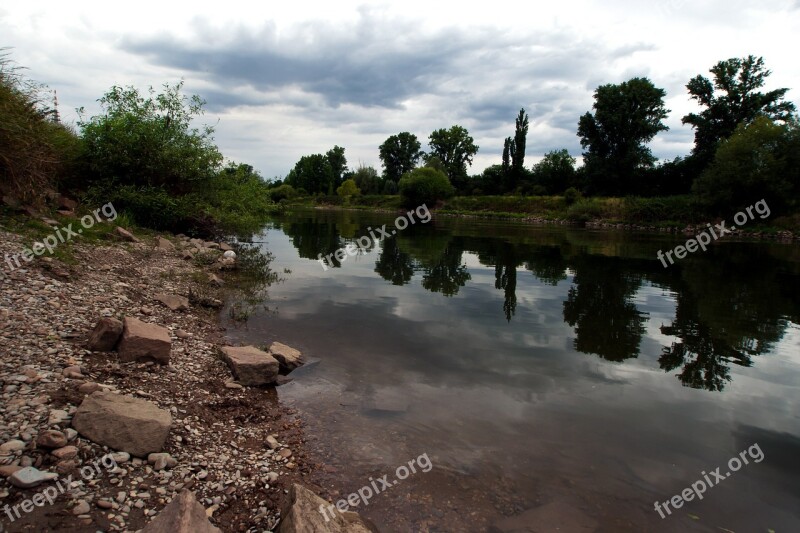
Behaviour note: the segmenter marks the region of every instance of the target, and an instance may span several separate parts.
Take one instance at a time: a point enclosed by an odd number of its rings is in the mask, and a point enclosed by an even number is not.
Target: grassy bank
[[[579,225],[590,223],[624,224],[660,228],[683,228],[690,224],[697,224],[720,219],[707,213],[700,202],[694,197],[688,195],[650,198],[629,197],[623,198],[581,198],[570,204],[561,196],[456,196],[440,204],[435,212],[446,215],[542,221],[566,221]],[[304,197],[285,201],[281,204],[289,209],[294,208],[325,207],[370,210],[402,210],[401,198],[396,195],[370,195],[346,199],[334,196]],[[750,231],[772,232],[785,231],[800,233],[800,213],[789,216],[752,221],[743,229]],[[732,219],[736,212],[731,212],[728,219]]]

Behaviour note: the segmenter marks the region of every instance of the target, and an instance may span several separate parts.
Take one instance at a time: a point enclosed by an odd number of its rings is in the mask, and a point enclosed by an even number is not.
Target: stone
[[[172,421],[169,411],[160,408],[151,402],[139,398],[102,391],[98,391],[85,398],[75,413],[73,419],[73,426],[80,434],[98,444],[104,445],[116,450],[127,452],[138,457],[145,457],[148,453],[161,452],[167,439]]]
[[[186,260],[190,260],[194,259],[194,255],[191,251],[187,250],[185,250],[182,255],[182,259]]]
[[[0,445],[0,455],[7,455],[25,449],[26,444],[23,440],[14,439]]]
[[[55,457],[60,460],[64,460],[73,459],[77,457],[79,451],[77,447],[73,446],[66,446],[59,448],[52,451],[51,454]]]
[[[99,384],[92,382],[84,383],[78,387],[79,392],[88,395],[101,389],[101,387]]]
[[[77,208],[78,202],[62,195],[59,195],[58,199],[57,204],[58,209],[73,211]]]
[[[278,342],[273,342],[269,348],[269,352],[274,358],[278,360],[282,371],[289,372],[304,364],[304,360],[301,352],[288,346]]]
[[[55,409],[50,411],[48,418],[48,426],[56,425],[66,421],[69,418],[69,414],[66,410]]]
[[[47,472],[43,472],[31,466],[28,466],[13,473],[7,478],[9,483],[16,487],[25,489],[35,487],[46,481],[54,480],[58,478],[58,474]]]
[[[290,489],[288,504],[281,514],[282,518],[276,533],[371,533],[378,530],[355,513],[334,511],[332,517],[330,511],[324,516],[319,509],[328,509],[330,504],[303,486],[295,483]]]
[[[208,520],[205,508],[196,500],[193,493],[188,490],[183,490],[149,523],[139,533],[221,533],[220,529],[212,525]]]
[[[178,464],[177,460],[172,457],[167,453],[152,453],[148,455],[148,462],[153,465],[153,469],[156,471],[160,471],[169,468],[173,468]]]
[[[130,461],[131,457],[130,453],[124,452],[114,452],[110,454],[110,455],[113,460],[118,464],[122,464]]]
[[[88,503],[84,500],[78,500],[75,506],[72,510],[73,515],[84,515],[89,513],[91,509]]]
[[[191,337],[191,334],[183,330],[178,329],[180,330],[176,330],[175,334],[177,338],[182,339],[186,339]]]
[[[125,317],[124,322],[124,330],[117,349],[120,361],[127,362],[146,360],[153,360],[161,364],[169,364],[171,345],[171,339],[166,328],[150,323],[146,323],[131,317]]]
[[[206,248],[209,249],[219,249],[220,247],[218,243],[212,242],[206,242],[202,245]]]
[[[96,506],[101,509],[106,509],[104,510],[112,509],[114,504],[111,501],[107,500],[99,500],[96,502]]]
[[[81,379],[84,377],[81,370],[80,366],[73,365],[65,368],[62,372],[62,374],[65,378],[72,379]]]
[[[73,441],[78,435],[77,431],[71,428],[67,428],[64,432],[66,437],[69,442]]]
[[[7,465],[5,466],[0,466],[0,477],[7,477],[22,469],[22,466],[14,465]]]
[[[47,448],[61,448],[67,445],[68,441],[66,435],[60,431],[54,430],[47,430],[39,433],[36,440],[37,446]]]
[[[173,311],[184,311],[189,309],[189,301],[186,297],[167,294],[157,294],[155,299]]]
[[[226,346],[221,348],[225,360],[239,383],[244,386],[259,386],[273,383],[279,372],[279,362],[269,354],[253,346],[233,347]]]
[[[99,320],[89,338],[87,344],[88,349],[92,351],[103,352],[108,352],[113,350],[119,341],[123,332],[123,323],[115,318],[105,317]]]
[[[219,245],[219,249],[224,252],[229,251],[233,251],[233,249],[229,244],[225,243],[220,243]]]
[[[267,444],[272,450],[277,449],[280,445],[276,438],[272,435],[269,435],[266,439]]]
[[[175,251],[175,245],[170,241],[160,236],[156,238],[156,246],[159,250],[166,251]]]
[[[137,243],[141,241],[131,233],[121,227],[116,227],[114,231],[119,237],[128,242],[133,242]]]
[[[222,287],[224,283],[224,282],[220,277],[215,274],[211,273],[209,273],[208,278],[210,284],[213,285],[217,287]]]

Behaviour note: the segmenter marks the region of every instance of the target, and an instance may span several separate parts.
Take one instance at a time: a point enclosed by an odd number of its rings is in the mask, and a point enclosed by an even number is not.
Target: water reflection
[[[474,221],[451,221],[443,227],[435,221],[426,226],[415,225],[380,243],[373,270],[383,279],[396,286],[408,285],[416,276],[424,290],[453,298],[472,280],[466,257],[475,257],[480,265],[494,268],[494,288],[503,295],[497,310],[510,322],[518,311],[517,277],[527,270],[544,285],[570,284],[563,306],[563,321],[575,330],[574,349],[614,362],[638,358],[648,316],[637,304],[637,298],[644,286],[661,288],[675,300],[674,318],[659,331],[670,339],[657,362],[663,371],[676,374],[683,386],[720,392],[731,380],[730,365],[750,367],[756,357],[766,353],[782,338],[790,322],[800,322],[800,290],[797,251],[792,247],[760,244],[712,247],[706,254],[696,254],[665,270],[655,258],[655,250],[672,246],[654,239],[570,230],[531,233],[524,227],[504,226],[500,232],[489,232]],[[300,257],[316,260],[368,234],[375,221],[359,213],[294,213],[277,220],[274,224],[289,236]],[[333,258],[330,266],[340,269],[343,265]],[[359,253],[369,253],[374,243]]]

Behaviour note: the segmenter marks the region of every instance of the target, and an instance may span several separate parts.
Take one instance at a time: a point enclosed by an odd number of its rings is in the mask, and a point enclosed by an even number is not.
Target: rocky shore
[[[216,531],[274,531],[283,514],[292,514],[294,526],[279,527],[279,531],[302,531],[303,513],[285,506],[297,502],[302,491],[292,486],[316,467],[306,458],[300,421],[278,404],[274,387],[289,370],[302,363],[302,354],[280,344],[271,349],[225,348],[224,330],[216,317],[224,296],[225,270],[235,268],[235,255],[226,244],[171,237],[139,238],[118,228],[115,239],[101,245],[72,244],[77,262],[71,266],[45,256],[14,270],[0,270],[0,531]],[[0,256],[18,254],[25,244],[21,236],[0,229]],[[309,509],[316,497],[309,491],[302,505]],[[346,524],[341,531],[361,531]]]

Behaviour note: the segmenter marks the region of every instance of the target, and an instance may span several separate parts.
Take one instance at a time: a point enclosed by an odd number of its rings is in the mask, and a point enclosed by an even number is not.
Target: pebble
[[[8,478],[9,483],[16,487],[25,489],[35,487],[46,481],[53,480],[58,478],[58,474],[40,471],[34,467],[28,466],[17,471],[11,474]]]
[[[76,506],[72,510],[73,515],[85,515],[89,513],[91,509],[89,503],[84,500],[78,500]]]
[[[23,440],[11,440],[1,445],[0,446],[0,455],[7,455],[17,451],[21,451],[25,448],[26,444]]]

